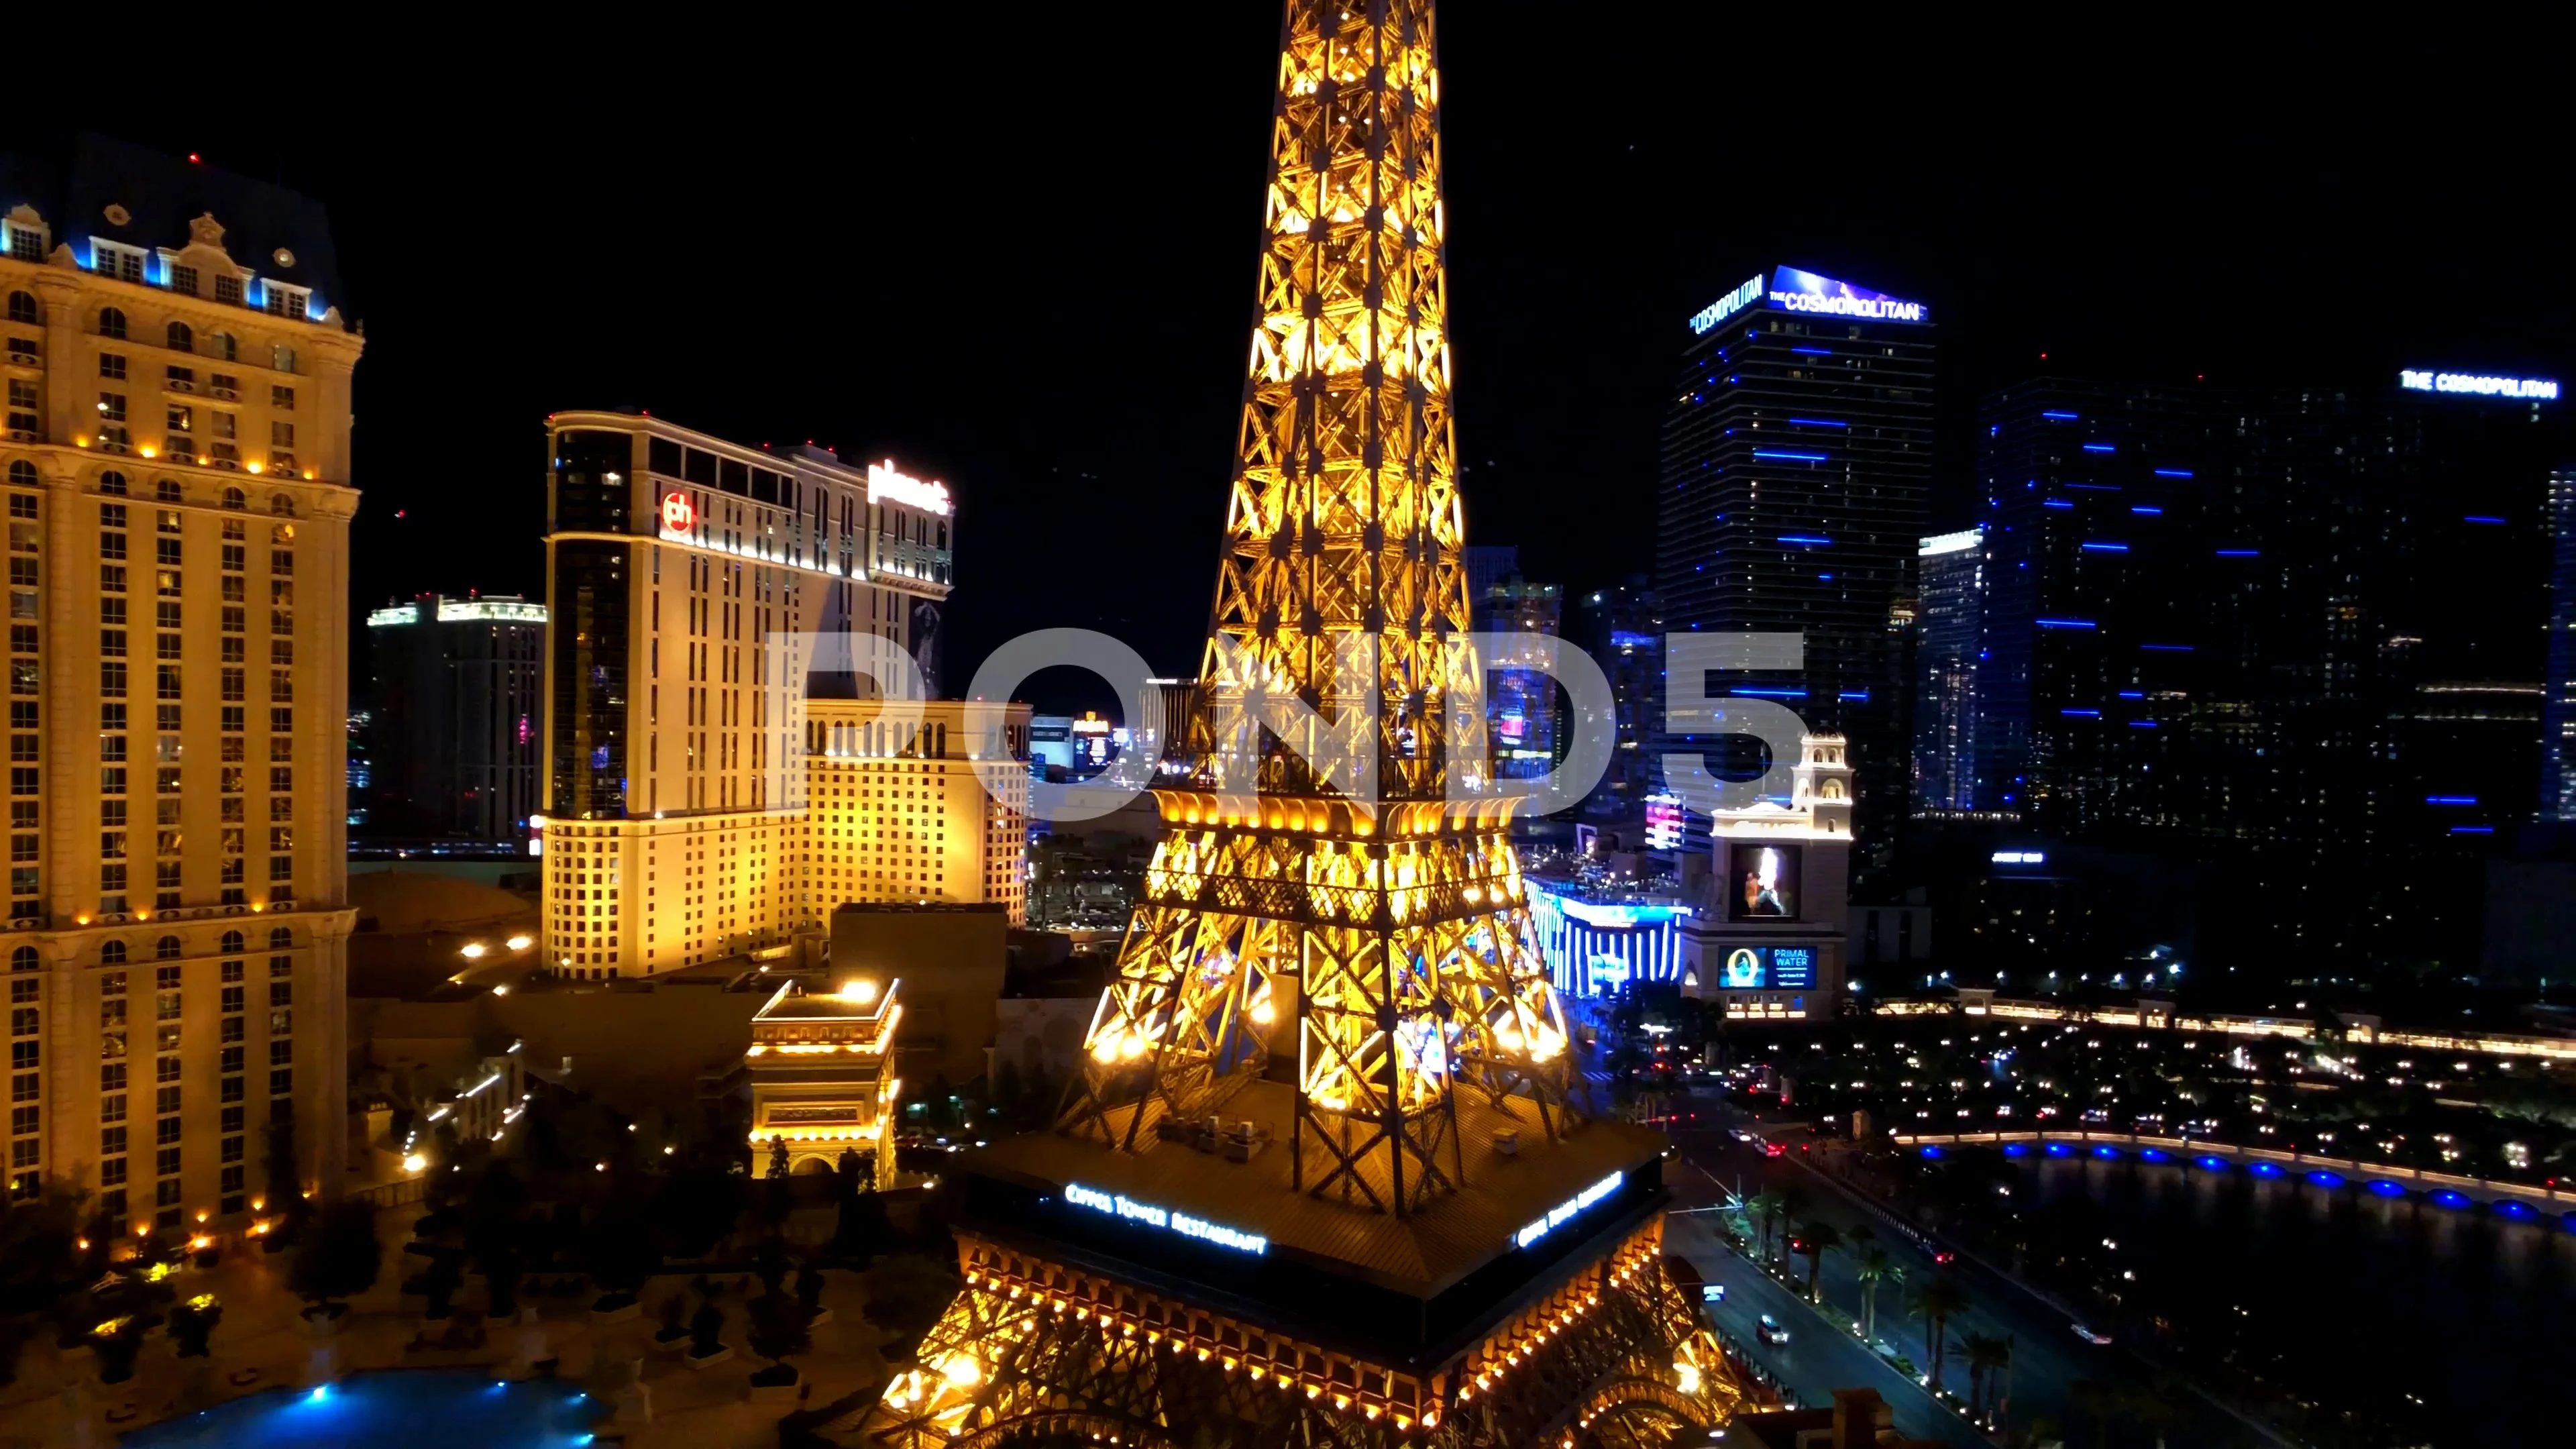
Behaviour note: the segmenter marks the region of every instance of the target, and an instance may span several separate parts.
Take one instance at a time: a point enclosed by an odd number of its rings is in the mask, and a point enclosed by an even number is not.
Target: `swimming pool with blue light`
[[[321,1449],[325,1446],[366,1445],[374,1449],[452,1449],[463,1443],[478,1449],[576,1449],[591,1442],[593,1426],[605,1416],[605,1408],[570,1384],[551,1380],[497,1382],[488,1371],[393,1370],[362,1374],[324,1388],[267,1391],[206,1411],[127,1432],[120,1441],[130,1449]]]

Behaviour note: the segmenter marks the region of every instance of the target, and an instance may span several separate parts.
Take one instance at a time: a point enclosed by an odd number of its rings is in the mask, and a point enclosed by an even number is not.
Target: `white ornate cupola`
[[[1847,757],[1847,740],[1841,735],[1812,735],[1801,740],[1802,759],[1793,769],[1793,807],[1810,813],[1815,834],[1848,838],[1852,828],[1853,776]]]

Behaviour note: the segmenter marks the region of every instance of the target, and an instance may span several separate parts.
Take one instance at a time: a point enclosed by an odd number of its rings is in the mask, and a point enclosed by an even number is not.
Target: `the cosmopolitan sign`
[[[2401,371],[2401,386],[2408,390],[2532,400],[2558,400],[2561,386],[2556,380],[2465,374],[2408,369]]]
[[[1757,274],[1691,318],[1690,325],[1695,334],[1703,334],[1735,312],[1764,296],[1764,275]]]
[[[1075,1205],[1240,1252],[1266,1255],[1267,1239],[1199,1219],[1191,1215],[1077,1185],[1067,1185],[1065,1198]]]
[[[1689,319],[1694,334],[1704,334],[1744,308],[1760,300],[1779,310],[1860,318],[1920,323],[1929,320],[1925,304],[1903,300],[1793,267],[1782,267],[1767,275],[1758,273]]]
[[[1543,1218],[1536,1220],[1519,1230],[1516,1235],[1516,1246],[1525,1248],[1585,1210],[1591,1207],[1618,1190],[1622,1183],[1624,1173],[1614,1172],[1583,1190],[1580,1194],[1555,1207]]]
[[[1784,267],[1774,273],[1768,299],[1773,306],[1790,311],[1919,323],[1928,319],[1928,310],[1923,304],[1899,299],[1799,269]]]

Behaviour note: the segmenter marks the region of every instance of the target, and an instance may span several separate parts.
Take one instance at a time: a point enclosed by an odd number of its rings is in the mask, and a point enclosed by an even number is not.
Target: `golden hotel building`
[[[947,490],[883,463],[859,469],[810,444],[777,451],[734,444],[637,413],[565,413],[551,418],[546,775],[542,829],[546,959],[558,974],[581,981],[632,978],[738,957],[786,961],[826,933],[831,908],[848,899],[1007,900],[1022,899],[1025,771],[994,771],[1003,793],[990,799],[975,782],[976,758],[1026,760],[1027,711],[1015,707],[996,739],[969,739],[957,704],[909,699],[923,711],[917,732],[896,728],[874,699],[807,699],[808,671],[833,672],[842,644],[891,664],[908,658],[950,587],[954,524]]]
[[[26,1199],[52,1180],[81,1189],[125,1227],[240,1229],[264,1208],[270,1124],[292,1131],[299,1191],[335,1187],[345,1156],[345,747],[351,374],[363,344],[338,312],[331,240],[319,206],[280,189],[92,136],[54,157],[0,156],[0,269],[8,427],[0,445],[9,519],[9,783],[10,1193]]]

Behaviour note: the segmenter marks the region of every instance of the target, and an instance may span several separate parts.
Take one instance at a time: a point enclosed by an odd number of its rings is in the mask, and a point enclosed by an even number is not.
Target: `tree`
[[[298,1159],[294,1122],[291,1118],[272,1118],[265,1131],[264,1152],[265,1199],[270,1213],[281,1221],[270,1237],[277,1243],[291,1243],[300,1235],[311,1216],[310,1204],[304,1197]]]
[[[1777,1190],[1766,1188],[1752,1197],[1747,1204],[1747,1213],[1756,1223],[1757,1247],[1764,1258],[1771,1257],[1770,1245],[1774,1230],[1785,1208],[1785,1201]]]
[[[338,1201],[324,1208],[296,1249],[290,1272],[291,1288],[314,1308],[336,1316],[342,1307],[337,1301],[364,1292],[375,1284],[381,1267],[382,1249],[377,1236],[374,1210],[366,1203],[355,1199]]]
[[[79,1247],[81,1194],[56,1182],[48,1182],[34,1199],[0,1204],[0,1386],[14,1382],[21,1347],[36,1332],[38,1312],[83,1281],[95,1281],[104,1269],[104,1237],[92,1238],[87,1254]]]
[[[780,1292],[790,1267],[783,1238],[774,1233],[763,1237],[756,1254],[755,1269],[766,1293],[773,1294]]]
[[[802,1304],[789,1295],[773,1291],[752,1300],[748,1307],[748,1344],[753,1353],[783,1368],[787,1358],[806,1351],[810,1346],[808,1315]],[[788,1375],[774,1375],[772,1381],[793,1382],[791,1368]],[[763,1381],[756,1374],[755,1382]]]
[[[1971,1333],[1962,1336],[1956,1347],[1967,1364],[1971,1377],[1969,1403],[1972,1416],[1991,1412],[1995,1375],[2009,1363],[2011,1355],[2009,1343],[2001,1337]]]
[[[1842,1234],[1832,1223],[1812,1220],[1799,1231],[1796,1248],[1809,1259],[1807,1293],[1811,1301],[1822,1304],[1818,1283],[1822,1257],[1842,1244]]]
[[[1883,1249],[1872,1244],[1861,1248],[1855,1274],[1863,1294],[1865,1336],[1874,1346],[1876,1341],[1875,1322],[1875,1295],[1881,1286],[1901,1288],[1905,1280],[1905,1269]]]
[[[2069,1384],[2070,1395],[2076,1404],[2092,1416],[2095,1425],[2097,1446],[2109,1446],[2112,1422],[2122,1406],[2122,1395],[2114,1386],[2100,1381],[2084,1379]]]
[[[783,1137],[773,1136],[765,1176],[771,1179],[783,1179],[789,1176],[789,1154]]]
[[[702,1296],[700,1307],[690,1319],[691,1353],[694,1357],[705,1358],[712,1356],[721,1349],[721,1335],[725,1322],[725,1315],[715,1301],[715,1294],[711,1291]]]
[[[795,1282],[795,1295],[806,1311],[809,1321],[820,1309],[820,1300],[826,1285],[824,1277],[817,1263],[809,1258],[799,1269]]]
[[[1942,1274],[1927,1281],[1915,1299],[1914,1311],[1926,1324],[1926,1351],[1929,1362],[1930,1386],[1937,1393],[1943,1391],[1944,1345],[1943,1331],[1949,1320],[1964,1312],[1969,1305],[1966,1295],[1950,1277]]]
[[[210,1357],[210,1338],[222,1317],[222,1305],[210,1294],[201,1294],[184,1302],[172,1310],[168,1323],[168,1331],[175,1344],[177,1357]]]
[[[120,1384],[132,1379],[145,1328],[136,1317],[122,1316],[102,1325],[100,1331],[94,1332],[90,1340],[98,1366],[100,1382],[106,1384]]]
[[[429,1319],[444,1319],[451,1315],[454,1295],[462,1284],[463,1275],[458,1254],[452,1251],[442,1251],[434,1254],[422,1277],[422,1291],[426,1301],[425,1317]]]

